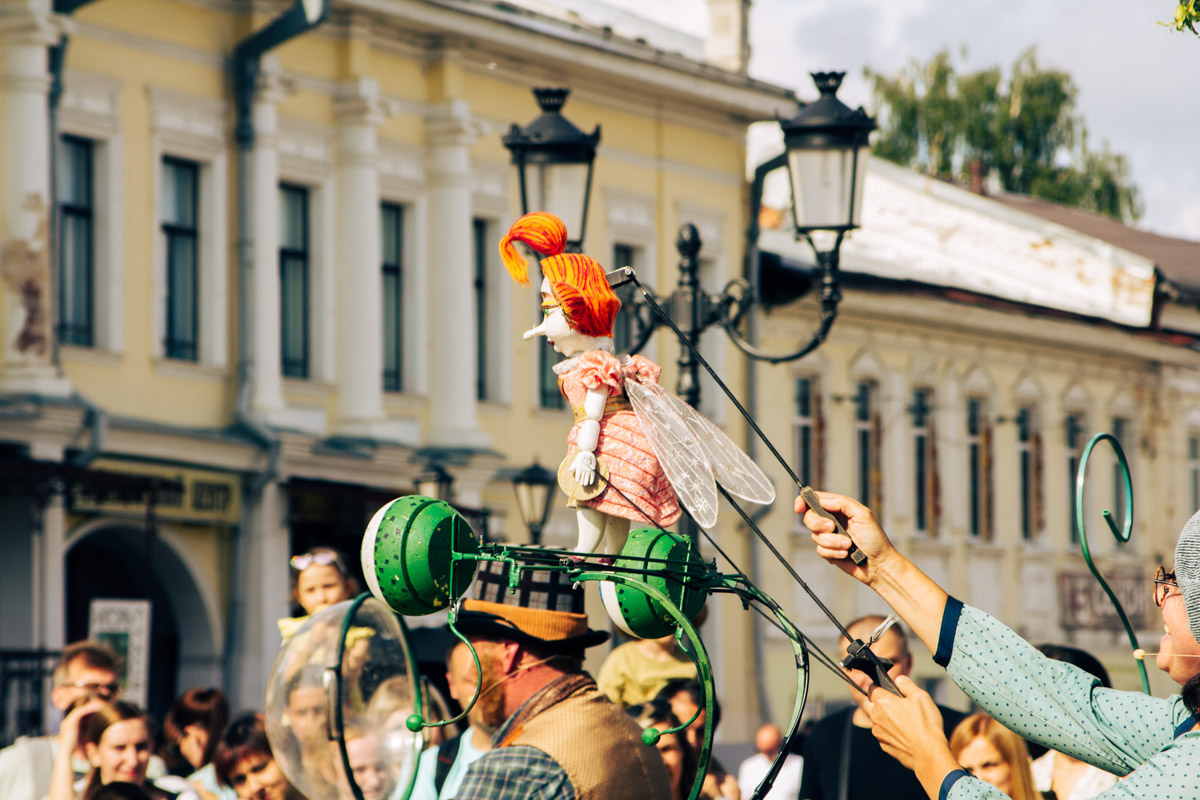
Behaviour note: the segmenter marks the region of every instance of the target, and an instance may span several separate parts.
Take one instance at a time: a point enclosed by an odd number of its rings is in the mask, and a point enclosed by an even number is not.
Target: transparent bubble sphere
[[[408,796],[423,742],[422,734],[409,731],[404,723],[420,706],[415,661],[399,619],[381,602],[367,595],[340,603],[311,616],[284,644],[272,669],[266,693],[266,729],[276,761],[292,784],[309,800],[380,800]]]

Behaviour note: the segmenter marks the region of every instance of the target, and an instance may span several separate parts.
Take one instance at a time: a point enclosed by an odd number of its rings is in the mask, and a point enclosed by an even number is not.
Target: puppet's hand
[[[577,454],[574,460],[571,468],[573,476],[580,486],[584,488],[590,487],[596,479],[596,458],[593,452],[582,451]]]

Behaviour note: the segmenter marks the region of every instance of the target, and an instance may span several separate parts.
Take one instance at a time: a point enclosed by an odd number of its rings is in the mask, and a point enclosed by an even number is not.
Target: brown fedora
[[[584,607],[584,593],[562,572],[521,568],[514,592],[509,589],[510,564],[506,562],[483,562],[469,597],[464,599],[456,624],[461,633],[493,637],[573,652],[606,642],[610,637],[609,632],[589,629]]]

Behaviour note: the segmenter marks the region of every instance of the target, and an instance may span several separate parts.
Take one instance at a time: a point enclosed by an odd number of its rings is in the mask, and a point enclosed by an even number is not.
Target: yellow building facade
[[[264,53],[251,84],[234,56],[277,20],[321,3],[200,0],[4,0],[0,5],[4,133],[0,321],[0,446],[4,454],[1,650],[53,651],[88,632],[95,599],[150,601],[145,702],[160,713],[176,694],[194,685],[223,685],[235,706],[258,707],[279,640],[275,620],[289,613],[288,557],[321,542],[354,551],[368,516],[387,499],[407,492],[433,459],[453,474],[456,502],[487,513],[489,535],[519,541],[527,537],[514,503],[510,474],[536,460],[552,468],[560,460],[571,415],[545,394],[540,353],[520,337],[536,317],[536,292],[511,284],[495,245],[521,211],[516,176],[500,136],[537,115],[531,87],[570,86],[565,115],[582,128],[601,127],[584,250],[609,266],[623,257],[661,294],[675,283],[675,232],[688,221],[702,231],[702,278],[711,286],[740,275],[745,227],[745,131],[749,122],[795,112],[790,92],[688,56],[658,50],[600,27],[498,3],[334,1],[323,21]],[[717,681],[732,731],[743,737],[758,718],[746,674],[748,641],[720,656]],[[746,372],[714,332],[704,346],[736,387]],[[672,386],[677,345],[659,334],[645,352],[665,364],[664,383]],[[555,510],[545,536],[551,546],[573,542],[573,514]],[[746,637],[733,607],[711,624],[724,642]]]

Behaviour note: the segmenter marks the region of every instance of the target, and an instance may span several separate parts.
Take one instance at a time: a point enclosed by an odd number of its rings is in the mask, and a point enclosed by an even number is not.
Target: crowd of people
[[[355,713],[342,722],[343,756],[330,749],[324,670],[305,659],[287,668],[280,719],[285,735],[268,737],[269,720],[260,711],[234,715],[219,688],[192,688],[174,701],[158,728],[143,710],[120,697],[118,661],[106,647],[85,640],[66,647],[54,672],[50,701],[64,715],[55,735],[23,738],[0,752],[0,799],[27,800],[351,800],[350,775],[364,800],[393,800],[411,784],[413,800],[504,800],[520,798],[622,798],[683,800],[698,782],[705,800],[743,800],[761,783],[786,740],[777,726],[765,724],[756,735],[755,753],[732,772],[713,757],[699,774],[705,721],[704,690],[692,661],[672,636],[623,644],[612,651],[594,681],[582,668],[584,651],[610,638],[588,626],[581,589],[559,573],[522,569],[513,592],[507,564],[485,567],[458,613],[458,628],[472,645],[457,640],[445,653],[448,694],[468,710],[463,732],[428,737],[430,747],[412,757],[406,774],[395,757],[395,740],[415,741],[404,724],[416,709],[410,678],[349,683]],[[1114,690],[1102,665],[1082,650],[1049,644],[1035,649],[988,615],[957,602],[895,550],[869,510],[847,497],[821,494],[822,505],[838,514],[867,560],[860,565],[849,558],[850,539],[798,500],[819,555],[879,593],[981,711],[969,715],[939,706],[907,677],[914,661],[902,626],[883,627],[871,649],[887,661],[899,695],[880,690],[865,673],[851,670],[854,704],[815,723],[782,762],[768,800],[850,800],[883,794],[889,798],[1083,800],[1093,797],[1188,797],[1200,795],[1194,752],[1200,745],[1200,512],[1181,533],[1173,573],[1162,569],[1154,590],[1166,627],[1156,662],[1185,688],[1167,701]],[[355,580],[338,552],[322,548],[293,558],[294,597],[303,614],[280,622],[284,642],[314,633],[304,622],[356,593]],[[361,673],[374,631],[350,625],[345,636],[343,672]],[[840,649],[879,630],[885,618],[869,616],[850,623]],[[720,704],[714,702],[712,729],[720,722]],[[314,637],[306,652],[328,646]]]

